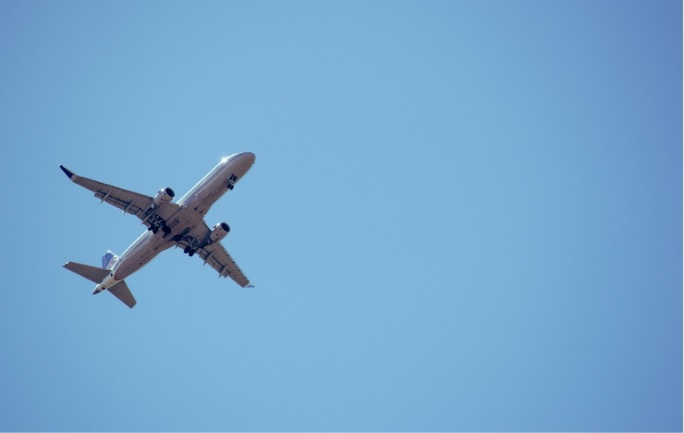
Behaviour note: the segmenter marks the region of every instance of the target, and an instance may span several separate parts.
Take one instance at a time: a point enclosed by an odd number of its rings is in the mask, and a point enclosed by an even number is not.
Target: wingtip
[[[73,179],[72,178],[74,175],[74,173],[69,170],[62,165],[59,165],[60,169],[66,174],[69,179]]]

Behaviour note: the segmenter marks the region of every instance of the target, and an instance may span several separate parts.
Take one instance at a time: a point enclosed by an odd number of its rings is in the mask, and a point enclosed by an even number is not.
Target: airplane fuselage
[[[190,232],[200,224],[203,224],[204,217],[212,205],[227,191],[244,176],[254,163],[255,157],[253,153],[245,152],[226,157],[181,198],[177,201],[178,209],[172,216],[165,221],[165,230],[147,230],[134,241],[125,251],[111,269],[110,273],[92,292],[96,293],[111,288],[120,281],[139,270],[161,252],[176,245],[180,238]]]

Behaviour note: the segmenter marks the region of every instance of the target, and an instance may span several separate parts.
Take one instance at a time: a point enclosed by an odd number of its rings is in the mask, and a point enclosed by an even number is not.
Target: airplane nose
[[[255,154],[251,152],[244,152],[240,154],[241,159],[245,158],[245,162],[248,162],[250,166],[255,163]]]

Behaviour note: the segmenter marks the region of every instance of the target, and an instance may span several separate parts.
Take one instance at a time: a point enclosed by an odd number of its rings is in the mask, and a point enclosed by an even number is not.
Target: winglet
[[[67,175],[69,179],[73,179],[72,178],[75,174],[71,171],[66,168],[62,165],[59,165],[60,169]]]

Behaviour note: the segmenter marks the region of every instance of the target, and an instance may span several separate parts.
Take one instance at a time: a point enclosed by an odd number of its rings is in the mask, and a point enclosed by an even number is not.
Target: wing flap
[[[104,186],[94,191],[96,198],[113,206],[127,213],[143,218],[146,210],[150,208],[153,198],[129,191],[113,186],[102,184]]]

